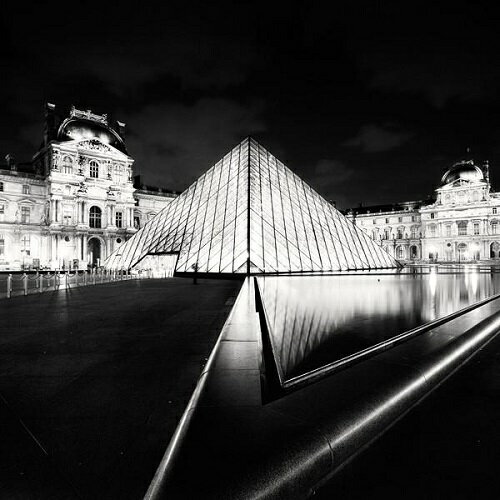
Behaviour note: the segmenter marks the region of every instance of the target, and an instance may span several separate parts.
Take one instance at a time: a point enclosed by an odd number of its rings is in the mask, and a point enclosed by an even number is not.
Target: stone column
[[[83,260],[87,261],[88,255],[87,241],[87,237],[84,235],[82,235],[83,245]]]

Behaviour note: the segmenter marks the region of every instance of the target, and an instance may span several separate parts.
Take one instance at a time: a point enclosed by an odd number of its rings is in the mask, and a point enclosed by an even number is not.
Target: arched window
[[[63,168],[62,166],[63,173],[67,174],[71,174],[73,169],[72,164],[73,166],[73,163],[71,157],[66,155],[63,159]]]
[[[97,161],[93,160],[91,160],[89,165],[90,167],[90,177],[93,178],[98,178],[99,176],[99,165]]]
[[[101,216],[102,212],[100,208],[96,206],[92,206],[90,209],[89,214],[89,224],[91,228],[101,228]]]

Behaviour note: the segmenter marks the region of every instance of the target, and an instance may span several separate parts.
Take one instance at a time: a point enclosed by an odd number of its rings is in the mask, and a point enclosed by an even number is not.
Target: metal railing
[[[72,288],[82,286],[94,285],[126,280],[147,279],[152,278],[151,270],[139,271],[133,274],[128,271],[118,271],[96,270],[98,271],[62,272],[58,271],[43,273],[28,273],[16,274],[12,273],[0,275],[0,298],[10,298],[15,296],[19,296]]]

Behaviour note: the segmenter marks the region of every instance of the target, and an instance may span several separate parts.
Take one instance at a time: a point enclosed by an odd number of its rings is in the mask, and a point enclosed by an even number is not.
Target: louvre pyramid
[[[361,230],[356,227],[309,186],[253,139],[248,137],[219,161],[177,198],[161,211],[106,260],[105,266],[110,269],[131,269],[148,254],[161,254],[178,253],[176,272],[192,272],[194,263],[198,265],[199,272],[218,273],[277,273],[331,271],[389,268],[398,266],[397,262]]]

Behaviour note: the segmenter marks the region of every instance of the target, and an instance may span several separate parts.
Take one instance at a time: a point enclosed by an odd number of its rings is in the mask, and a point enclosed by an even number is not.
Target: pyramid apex
[[[154,217],[130,239],[109,257],[104,265],[111,269],[130,269],[149,255],[178,254],[174,272],[191,273],[195,264],[199,272],[222,274],[269,274],[357,270],[397,267],[397,262],[366,234],[345,217],[251,136],[247,136],[185,191]]]

